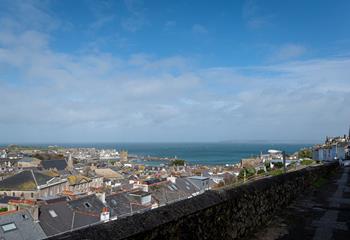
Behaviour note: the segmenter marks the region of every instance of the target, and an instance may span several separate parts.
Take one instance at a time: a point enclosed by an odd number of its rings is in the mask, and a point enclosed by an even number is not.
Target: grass
[[[276,169],[271,171],[268,173],[272,176],[275,176],[283,174],[285,172],[281,169]]]
[[[314,164],[316,162],[312,160],[302,160],[301,163],[301,165],[307,166],[308,165]]]

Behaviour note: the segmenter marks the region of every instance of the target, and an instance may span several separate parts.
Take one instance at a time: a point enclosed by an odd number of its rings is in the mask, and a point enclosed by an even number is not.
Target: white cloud
[[[58,52],[49,46],[52,39],[50,32],[28,27],[21,29],[8,27],[0,29],[0,133],[0,142],[17,141],[149,141],[211,141],[227,139],[314,139],[325,135],[340,134],[348,125],[350,112],[347,107],[350,94],[350,58],[338,58],[288,61],[302,55],[306,51],[296,45],[289,45],[277,55],[286,61],[265,66],[200,68],[193,59],[179,55],[160,58],[146,53],[139,53],[123,58],[103,52],[86,50],[74,54]]]
[[[255,0],[246,0],[243,5],[242,14],[243,19],[245,20],[247,26],[252,29],[259,29],[268,25],[269,25],[273,17],[271,14],[267,14],[263,12],[261,8]]]
[[[135,32],[140,30],[145,26],[149,24],[149,22],[145,15],[146,10],[143,5],[143,1],[139,0],[126,0],[124,1],[127,11],[129,12],[129,16],[122,19],[121,26],[126,30],[131,32]]]
[[[198,24],[194,24],[192,27],[192,31],[197,34],[207,34],[208,32],[207,28],[206,28],[202,25]]]
[[[306,49],[304,46],[297,44],[285,44],[276,50],[269,58],[272,61],[283,61],[297,58],[302,56],[306,53]]]

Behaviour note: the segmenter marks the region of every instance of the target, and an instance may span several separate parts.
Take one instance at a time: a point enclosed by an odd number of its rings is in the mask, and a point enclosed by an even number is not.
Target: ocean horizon
[[[243,158],[247,158],[255,156],[261,153],[265,153],[270,149],[275,149],[284,151],[288,154],[292,154],[305,147],[310,147],[315,143],[243,143],[227,142],[197,143],[190,143],[39,143],[35,143],[17,144],[22,146],[45,147],[55,145],[68,148],[85,147],[93,147],[99,149],[106,149],[127,150],[130,155],[162,157],[174,157],[185,160],[190,164],[215,165],[221,165],[238,163]],[[146,162],[145,165],[157,165],[162,162],[156,161]],[[0,144],[1,147],[8,146],[8,144]]]

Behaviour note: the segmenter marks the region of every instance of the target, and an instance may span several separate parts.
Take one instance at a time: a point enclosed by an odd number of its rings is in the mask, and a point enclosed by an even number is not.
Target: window
[[[15,196],[15,192],[12,192],[12,196],[14,197]]]
[[[34,198],[34,193],[32,191],[31,195],[31,198]]]
[[[49,210],[49,214],[52,215],[50,216],[54,218],[58,216],[54,210]]]
[[[17,229],[17,228],[15,224],[16,223],[10,223],[6,224],[1,226],[1,227],[4,232],[12,231],[13,230]]]
[[[92,207],[92,206],[89,202],[85,202],[84,205],[87,209],[88,208]]]

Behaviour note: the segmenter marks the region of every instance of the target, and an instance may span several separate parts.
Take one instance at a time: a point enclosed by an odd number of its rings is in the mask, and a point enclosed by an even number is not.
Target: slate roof
[[[83,183],[89,182],[93,181],[89,178],[81,175],[70,175],[72,176],[68,176],[67,179],[70,185],[72,186],[77,185]]]
[[[43,174],[32,170],[25,170],[5,179],[1,181],[0,182],[0,190],[13,190],[26,191],[37,190],[37,185],[42,185],[48,183],[46,182],[52,179],[52,177]]]
[[[106,203],[110,210],[111,216],[112,217],[116,217],[114,216],[120,217],[131,214],[131,212],[135,212],[144,210],[152,208],[150,207],[152,206],[139,204],[132,198],[134,197],[129,196],[128,192],[119,192],[121,193],[117,193],[107,196],[106,197]]]
[[[57,202],[41,206],[40,209],[39,216],[40,224],[46,234],[46,235],[50,236],[54,235],[92,224],[98,223],[100,220],[100,214],[104,205],[95,195],[89,195],[89,196],[74,200]],[[84,203],[89,203],[91,207],[86,207]]]
[[[11,200],[17,200],[21,199],[19,197],[7,196],[0,196],[0,204],[6,204]]]
[[[98,176],[102,176],[106,178],[119,179],[123,179],[123,176],[119,173],[109,168],[97,168],[96,170],[95,168],[95,172]]]
[[[188,196],[190,196],[200,191],[200,189],[190,181],[186,178],[177,178],[175,183],[177,187],[183,191]]]
[[[120,216],[131,213],[130,202],[130,200],[129,200],[124,192],[115,194],[107,196],[106,197],[106,202],[110,209],[111,215],[112,217],[117,216],[119,217]]]
[[[43,160],[42,163],[41,163],[44,169],[57,169],[59,171],[65,170],[65,169],[67,166],[67,162],[64,160]]]
[[[207,185],[203,186],[203,182],[206,181],[210,182],[209,181],[210,178],[201,176],[190,176],[192,177],[187,177],[188,180],[197,187],[203,191],[206,186]]]
[[[42,185],[46,184],[47,182],[53,178],[54,177],[50,176],[40,173],[41,172],[32,171],[34,175],[36,181],[39,186]]]
[[[50,236],[68,231],[72,229],[72,223],[73,213],[72,209],[70,209],[65,201],[61,202],[40,206],[39,210],[39,217],[40,225],[44,231],[47,236]],[[52,216],[49,211],[57,215],[56,217]]]
[[[170,182],[164,182],[164,183],[154,186],[150,186],[148,190],[152,193],[152,197],[161,205],[165,205],[167,203],[176,201],[187,197],[185,193],[179,189],[176,185]]]
[[[17,161],[20,162],[25,162],[30,163],[34,161],[40,161],[40,160],[35,158],[29,157],[24,157],[21,159]]]
[[[33,219],[30,214],[27,210],[19,210],[21,211],[10,212],[4,213],[0,215],[0,239],[11,240],[37,240],[41,239],[46,238],[46,236],[43,230],[38,223],[34,223]],[[9,231],[4,231],[3,226],[7,224],[11,224],[12,222],[15,226],[17,228]]]
[[[89,195],[85,197],[84,197],[74,200],[69,201],[68,203],[70,207],[76,211],[80,212],[84,212],[93,215],[98,215],[99,218],[100,216],[100,214],[105,206],[99,199],[96,195]]]

